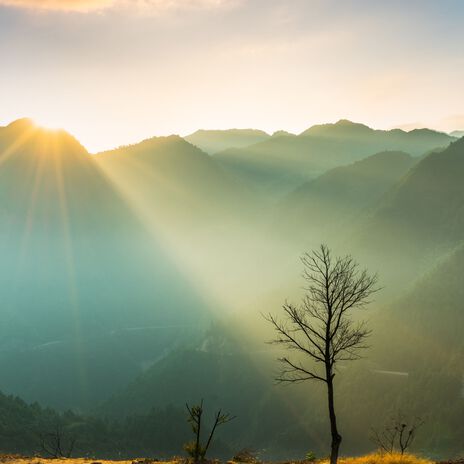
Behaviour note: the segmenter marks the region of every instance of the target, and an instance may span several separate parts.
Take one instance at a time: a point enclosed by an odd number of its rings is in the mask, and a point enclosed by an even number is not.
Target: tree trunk
[[[334,402],[333,377],[333,375],[329,375],[327,380],[328,402],[329,414],[331,433],[331,447],[330,464],[337,464],[340,446],[342,439],[341,435],[338,433]]]
[[[196,433],[195,452],[194,461],[195,463],[199,462],[200,458],[200,440],[202,413],[203,412],[202,408],[203,400],[202,400],[200,408],[201,408],[198,416],[198,420]]]

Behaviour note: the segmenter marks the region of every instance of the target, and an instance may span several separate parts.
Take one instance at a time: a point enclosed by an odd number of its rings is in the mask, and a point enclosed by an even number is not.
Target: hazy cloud
[[[457,114],[445,117],[439,120],[429,120],[421,122],[407,123],[395,126],[395,127],[410,131],[409,130],[421,128],[433,128],[445,132],[451,132],[455,130],[464,130],[464,114]]]
[[[87,12],[118,7],[159,11],[178,8],[213,8],[233,3],[237,0],[0,0],[0,5],[31,9],[69,11]]]
[[[115,4],[115,0],[0,0],[0,5],[3,5],[17,7],[32,9],[51,10],[74,11],[79,11],[84,12],[106,8]]]
[[[452,115],[442,119],[437,125],[443,130],[449,131],[456,130],[464,130],[464,114],[458,114],[456,115]]]

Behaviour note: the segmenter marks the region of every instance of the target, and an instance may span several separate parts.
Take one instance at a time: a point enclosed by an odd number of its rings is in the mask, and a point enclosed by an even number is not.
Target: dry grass
[[[433,464],[433,461],[426,459],[410,454],[406,454],[402,455],[398,453],[392,454],[382,454],[376,453],[358,457],[343,457],[338,460],[339,464]],[[325,464],[329,461],[321,461],[320,460],[321,464]]]
[[[11,464],[145,464],[148,462],[143,459],[136,459],[121,461],[114,461],[90,459],[86,458],[80,459],[60,459],[30,458],[15,456],[0,456],[0,463]],[[408,454],[403,455],[397,454],[370,454],[359,457],[341,457],[338,462],[341,464],[434,464],[432,461]],[[156,463],[158,464],[180,464],[181,460],[174,460]],[[318,460],[316,464],[328,464],[329,460]],[[308,461],[299,461],[299,464],[305,463]]]
[[[9,456],[0,456],[0,463],[11,464],[145,464],[150,461],[143,459],[135,459],[120,461],[114,461],[95,459],[86,458],[54,459],[49,459],[36,457],[30,458],[31,457]],[[165,462],[158,462],[155,464],[179,464],[179,461],[167,461]]]

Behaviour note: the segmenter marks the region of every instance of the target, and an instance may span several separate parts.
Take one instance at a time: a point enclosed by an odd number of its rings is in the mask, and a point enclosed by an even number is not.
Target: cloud
[[[31,9],[46,10],[76,11],[85,12],[107,8],[115,4],[115,0],[0,0],[0,5]]]
[[[423,122],[408,123],[394,126],[405,130],[410,130],[418,128],[433,128],[433,129],[445,132],[451,132],[455,130],[464,130],[464,114],[458,114],[445,117],[439,120],[430,120]]]
[[[441,129],[446,131],[459,130],[464,130],[464,115],[462,114],[455,114],[457,115],[452,115],[444,118],[440,121],[438,125]]]
[[[182,8],[213,8],[230,4],[235,2],[235,0],[0,0],[0,5],[37,10],[50,10],[65,11],[88,12],[120,7],[132,9],[140,9],[154,12]]]

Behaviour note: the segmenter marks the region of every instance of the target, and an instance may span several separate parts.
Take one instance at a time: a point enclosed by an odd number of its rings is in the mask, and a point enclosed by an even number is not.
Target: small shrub
[[[259,460],[255,451],[248,449],[242,449],[233,456],[232,461],[242,463],[248,463],[253,464],[259,462]]]
[[[310,451],[305,455],[305,460],[308,462],[312,462],[316,461],[316,456],[314,452]]]
[[[202,445],[201,444],[197,444],[194,440],[188,442],[183,445],[183,449],[186,451],[189,456],[195,460],[201,459],[203,460],[206,453],[206,451]]]

